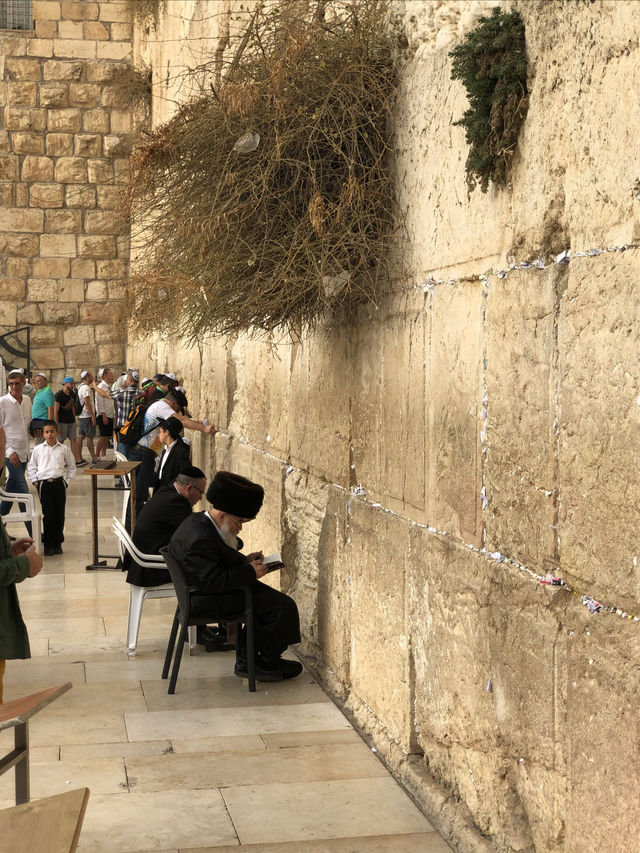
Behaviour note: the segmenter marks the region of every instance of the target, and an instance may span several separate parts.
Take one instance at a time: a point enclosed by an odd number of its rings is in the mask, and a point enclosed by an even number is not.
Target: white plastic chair
[[[125,488],[123,492],[123,501],[121,519],[122,524],[126,525],[126,513],[130,494],[131,478],[130,474],[120,475],[124,483]],[[122,453],[117,450],[114,450],[115,459],[120,462],[125,462],[129,461]]]
[[[145,587],[129,584],[130,590],[127,636],[128,655],[132,657],[136,655],[137,641],[141,616],[144,602],[146,598],[166,598],[175,596],[175,590],[172,583],[149,587]],[[159,568],[166,569],[166,564],[161,555],[144,554],[136,547],[121,521],[114,517],[112,526],[116,539],[120,558],[124,563],[124,556],[127,551],[136,563],[146,568]],[[196,627],[189,627],[189,655],[196,644]]]
[[[23,522],[31,522],[35,550],[41,553],[42,511],[38,509],[34,497],[29,493],[24,494],[20,493],[11,493],[6,491],[0,486],[0,501],[5,501],[15,503],[21,503],[25,505],[24,511],[11,512],[1,518],[5,525],[12,523]]]

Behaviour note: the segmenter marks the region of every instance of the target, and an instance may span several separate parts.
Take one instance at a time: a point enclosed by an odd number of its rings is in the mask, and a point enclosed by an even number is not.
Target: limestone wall
[[[126,329],[113,326],[113,318],[124,292],[129,260],[128,224],[122,218],[122,190],[126,176],[133,115],[127,90],[131,76],[132,29],[125,3],[114,0],[61,0],[33,0],[34,30],[25,31],[0,30],[0,332],[28,324],[31,328],[32,366],[53,372],[55,381],[84,367],[123,365]]]
[[[248,547],[282,548],[287,565],[281,583],[299,601],[304,627],[303,649],[328,685],[457,850],[616,852],[635,849],[640,819],[638,729],[640,722],[640,621],[640,577],[637,536],[640,527],[638,318],[640,306],[640,253],[637,241],[640,168],[636,104],[640,93],[640,20],[635,2],[516,2],[526,23],[531,99],[508,189],[466,194],[464,130],[451,124],[465,109],[464,91],[450,80],[449,50],[492,3],[395,1],[392,24],[401,53],[401,89],[395,115],[399,202],[408,230],[397,294],[347,328],[322,330],[305,341],[206,340],[190,351],[170,340],[132,343],[130,358],[144,368],[171,368],[185,374],[194,413],[221,427],[214,447],[197,436],[197,451],[206,470],[227,466],[265,484],[266,508],[246,530]],[[178,26],[198,44],[196,18],[208,20],[202,35],[212,54],[220,45],[203,3],[183,3],[183,20],[162,18],[146,57],[166,62]],[[565,577],[568,589],[539,585],[547,571]],[[580,596],[595,598],[612,609],[591,616]],[[553,262],[564,248],[573,253],[568,265]],[[164,90],[159,85],[154,102],[160,116]],[[186,62],[185,53],[172,55],[172,65]],[[167,66],[153,66],[162,81]],[[519,266],[543,257],[538,266]]]

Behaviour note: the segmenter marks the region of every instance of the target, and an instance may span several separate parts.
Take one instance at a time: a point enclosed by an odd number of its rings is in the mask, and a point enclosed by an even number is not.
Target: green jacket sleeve
[[[7,586],[21,582],[29,576],[29,560],[27,556],[23,555],[16,557],[11,556],[11,544],[4,525],[0,521],[1,527],[0,550],[0,586]]]

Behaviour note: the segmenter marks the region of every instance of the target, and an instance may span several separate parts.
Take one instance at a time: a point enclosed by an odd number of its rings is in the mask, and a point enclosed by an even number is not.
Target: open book
[[[264,557],[264,563],[267,568],[267,572],[272,572],[284,568],[284,563],[282,562],[281,553],[279,552],[275,552],[271,554]]]

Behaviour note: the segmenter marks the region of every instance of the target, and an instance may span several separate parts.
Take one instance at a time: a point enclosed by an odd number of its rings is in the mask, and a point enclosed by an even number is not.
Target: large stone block
[[[25,300],[26,285],[24,279],[13,279],[4,277],[0,277],[0,293],[4,301],[15,300]]]
[[[47,117],[46,110],[21,107],[7,107],[5,110],[5,126],[7,130],[28,130],[40,132],[45,131]]]
[[[28,301],[35,302],[55,301],[57,298],[57,281],[49,279],[30,279],[27,283],[27,295]]]
[[[82,230],[82,213],[78,210],[47,210],[45,214],[45,232],[50,233],[80,233]]]
[[[2,317],[2,325],[8,327],[15,327],[18,323],[18,311],[16,302],[12,302],[0,301],[0,317]]]
[[[15,31],[10,33],[0,35],[0,51],[3,56],[7,57],[9,56],[24,57],[26,50],[26,45],[27,39],[23,37]]]
[[[44,278],[53,279],[68,278],[70,271],[70,260],[66,258],[36,258],[33,262],[33,274],[34,278]]]
[[[98,59],[123,61],[132,59],[132,46],[130,42],[108,42],[101,42],[97,43],[96,54]]]
[[[97,211],[88,211],[85,216],[85,232],[88,234],[126,234],[128,231],[128,225],[124,219],[121,212],[96,210]]]
[[[90,2],[87,0],[80,2],[80,0],[62,0],[61,10],[62,16],[65,20],[80,21],[94,21],[98,19],[100,8],[99,2]]]
[[[65,203],[68,208],[81,208],[85,209],[95,207],[96,203],[96,194],[95,189],[89,186],[84,186],[80,184],[73,184],[65,186]]]
[[[109,313],[105,303],[86,302],[80,306],[80,319],[83,324],[104,324],[109,317]],[[97,342],[102,342],[105,340],[102,334],[99,330],[101,327],[96,325],[95,333]],[[113,340],[113,337],[109,337],[108,340]]]
[[[637,530],[640,519],[640,482],[630,474],[640,443],[637,373],[638,333],[634,319],[640,307],[640,289],[637,284],[640,267],[640,250],[631,250],[622,254],[605,254],[589,259],[576,258],[569,266],[568,286],[561,302],[558,322],[559,370],[559,475],[560,493],[559,530],[562,572],[583,591],[636,614],[640,605],[640,572]]]
[[[554,496],[556,487],[554,422],[556,414],[555,398],[557,389],[555,327],[555,318],[558,295],[564,286],[566,267],[560,266],[545,270],[522,270],[514,272],[502,279],[491,278],[487,306],[487,400],[483,411],[486,415],[485,489],[488,503],[485,513],[487,531],[486,546],[489,551],[498,551],[517,559],[539,573],[546,573],[546,561],[556,559],[556,510]]]
[[[7,79],[11,81],[40,81],[42,72],[41,64],[38,59],[30,59],[7,56],[5,59],[5,74]]]
[[[53,52],[55,57],[64,58],[77,58],[90,60],[95,58],[96,54],[96,42],[82,39],[53,39]]]
[[[88,180],[92,183],[100,184],[101,183],[110,183],[113,179],[113,166],[112,161],[98,158],[98,159],[88,159]]]
[[[81,157],[61,157],[56,161],[55,174],[56,181],[63,184],[78,183],[84,183],[87,179],[87,160]]]
[[[84,114],[83,121],[83,130],[90,132],[107,133],[110,127],[109,115],[108,111],[101,109],[95,109],[91,110],[87,110]]]
[[[31,355],[33,362],[33,366],[37,368],[50,370],[60,368],[64,366],[64,357],[62,348],[42,347],[33,347],[31,351]]]
[[[0,153],[7,154],[11,149],[11,142],[10,137],[8,132],[4,130],[0,130]]]
[[[62,345],[62,330],[56,327],[40,326],[34,326],[31,330],[30,337],[32,346],[37,346],[41,347],[45,345]]]
[[[107,235],[98,235],[94,236],[78,236],[78,256],[85,258],[104,258],[113,257],[116,253],[116,246],[115,237]]]
[[[57,184],[33,184],[29,189],[29,202],[32,207],[49,208],[58,208],[62,207],[64,195],[64,188]]]
[[[51,80],[78,81],[82,80],[85,71],[86,63],[79,61],[70,61],[50,60],[44,62],[43,76],[45,80]]]
[[[44,303],[44,322],[50,324],[68,326],[77,324],[78,320],[78,306],[71,303],[60,303],[55,302],[51,303]]]
[[[51,133],[46,136],[47,152],[50,156],[69,156],[73,154],[73,135],[66,133]]]
[[[47,182],[53,180],[53,160],[47,157],[29,155],[24,158],[22,166],[21,176],[23,181],[28,182]]]
[[[126,63],[117,61],[101,60],[87,61],[87,78],[90,83],[97,83],[104,84],[126,79],[131,72]]]
[[[66,351],[67,363],[81,366],[92,365],[98,363],[98,355],[97,348],[94,344],[84,345],[68,346]],[[79,377],[79,370],[77,374]]]
[[[39,239],[36,234],[6,234],[0,233],[0,256],[32,257],[38,254]]]
[[[114,210],[123,209],[124,199],[124,192],[122,186],[109,186],[101,185],[97,187],[98,206],[104,209]]]
[[[110,131],[115,134],[127,134],[131,133],[132,127],[132,113],[130,108],[128,109],[112,109],[111,114]]]
[[[95,21],[92,21],[83,23],[83,38],[96,40],[100,41],[109,40],[110,36],[109,30],[105,24]]]
[[[40,257],[76,257],[76,237],[72,235],[50,234],[43,234],[40,238]]]
[[[38,325],[42,323],[42,313],[39,305],[31,303],[17,309],[17,323],[21,324]]]
[[[392,737],[408,752],[413,748],[412,710],[414,703],[414,683],[409,661],[409,628],[406,605],[406,575],[409,550],[409,526],[405,520],[354,497],[347,507],[348,516],[347,525],[348,543],[345,550],[351,591],[351,688],[354,694],[371,709]]]
[[[69,86],[69,102],[72,107],[87,108],[93,108],[99,106],[101,91],[101,87],[95,84],[83,84],[71,83]]]
[[[83,23],[79,21],[67,20],[59,21],[57,33],[59,39],[82,39],[84,36]]]
[[[72,108],[66,109],[51,109],[48,113],[48,130],[54,132],[63,132],[74,133],[82,130],[82,114],[81,110]]]
[[[65,346],[78,346],[82,345],[93,344],[94,340],[94,334],[93,327],[89,326],[83,325],[75,328],[65,329],[62,330],[63,342]],[[77,363],[83,363],[81,361]]]
[[[61,15],[61,9],[59,0],[33,0],[32,9],[33,18],[37,21],[44,20],[58,20]]]
[[[45,140],[44,134],[31,132],[14,132],[12,141],[13,143],[13,151],[17,154],[32,154],[39,155],[44,154]]]
[[[131,14],[130,7],[122,0],[112,0],[108,3],[101,2],[99,17],[101,21],[114,22],[131,22]]]
[[[115,327],[113,323],[105,323],[105,305],[96,305],[88,306],[87,304],[85,315],[94,319],[85,321],[98,323],[94,326],[95,334],[95,339],[97,343],[110,343],[116,341],[121,340],[123,336],[122,332]]]
[[[17,181],[19,178],[19,158],[16,156],[8,155],[4,155],[0,159],[0,181]]]
[[[110,343],[100,344],[98,347],[98,357],[100,365],[101,364],[123,365],[125,361],[125,352],[124,343]]]
[[[43,211],[35,209],[21,208],[0,208],[0,231],[11,232],[33,232],[40,233],[42,230],[43,216]]]
[[[86,302],[105,301],[107,298],[107,286],[105,281],[97,280],[87,282],[85,296]]]
[[[97,277],[102,279],[123,278],[127,275],[127,265],[124,260],[116,259],[109,260],[100,260],[96,262],[96,271]]]
[[[10,277],[18,277],[25,278],[30,276],[31,272],[31,268],[32,261],[26,258],[14,257],[5,259],[5,272]]]
[[[34,82],[15,82],[8,84],[8,94],[7,101],[9,105],[16,106],[35,107],[37,104],[37,84]]]
[[[106,157],[120,158],[125,157],[130,153],[131,147],[131,138],[125,135],[118,136],[114,135],[106,135],[103,141],[104,153]]]
[[[96,275],[96,262],[92,260],[82,259],[74,259],[71,263],[71,277],[75,279],[94,279]]]
[[[84,299],[85,291],[84,280],[67,279],[58,282],[57,297],[59,302],[69,302],[80,303]]]
[[[127,41],[132,39],[132,24],[127,22],[122,23],[118,22],[111,23],[111,39],[114,41]]]
[[[36,38],[34,39],[29,39],[27,43],[27,56],[34,57],[51,58],[53,55],[53,41],[50,39]]]
[[[56,20],[46,20],[42,19],[35,21],[35,31],[37,38],[44,39],[53,39],[57,33],[57,24]]]
[[[123,280],[109,280],[107,283],[108,300],[121,300],[125,298],[127,294],[127,282]]]
[[[430,387],[428,441],[429,478],[428,483],[430,523],[438,529],[452,533],[475,545],[481,544],[482,517],[481,512],[481,413],[483,396],[484,292],[479,282],[437,286],[433,292],[431,336],[428,386]]]
[[[0,183],[0,205],[7,207],[13,206],[15,204],[14,189],[14,185],[10,183]]]
[[[46,107],[63,108],[69,106],[68,91],[66,82],[50,82],[39,84],[39,102],[41,107]]]
[[[27,207],[29,198],[29,184],[22,182],[15,185],[15,203],[16,207]]]

